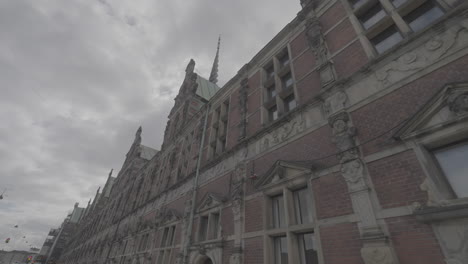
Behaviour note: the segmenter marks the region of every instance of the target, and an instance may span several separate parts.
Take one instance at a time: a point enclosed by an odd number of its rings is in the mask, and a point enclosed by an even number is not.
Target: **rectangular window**
[[[417,32],[425,28],[437,19],[441,17],[444,13],[441,8],[439,8],[433,1],[427,0],[425,3],[418,7],[407,15],[403,17],[413,31]]]
[[[267,79],[269,79],[273,77],[275,73],[273,64],[271,64],[271,65],[266,68],[265,68]]]
[[[161,241],[161,247],[165,247],[166,246],[166,242],[168,234],[168,230],[169,232],[168,228],[165,228],[163,234]]]
[[[369,29],[370,28],[374,25],[376,24],[386,16],[386,12],[385,11],[381,5],[380,2],[376,2],[376,4],[374,5],[361,15],[358,18],[365,29]]]
[[[382,53],[389,49],[400,42],[403,38],[402,36],[395,25],[393,25],[388,28],[370,40],[373,45],[378,53]]]
[[[168,240],[166,244],[168,246],[172,246],[174,242],[175,232],[175,226],[171,226],[173,227],[167,228],[169,229],[168,234]]]
[[[290,61],[289,56],[287,51],[285,51],[285,54],[281,55],[278,60],[279,60],[279,62],[281,66],[282,67],[283,67],[288,65]]]
[[[199,241],[205,241],[206,239],[208,223],[208,216],[202,216],[200,219],[200,224],[199,237]]]
[[[267,97],[269,101],[270,100],[274,98],[275,98],[276,94],[276,91],[274,83],[272,86],[266,88],[267,93]]]
[[[218,213],[212,213],[210,219],[210,230],[208,239],[215,239],[218,237],[218,233],[219,221],[220,217]]]
[[[285,98],[284,101],[285,112],[288,112],[292,110],[297,107],[297,102],[296,102],[294,94],[291,94],[291,95]]]
[[[269,109],[268,110],[269,121],[273,121],[277,119],[278,117],[278,110],[276,105],[274,106]]]
[[[304,233],[306,234],[302,234],[298,235],[298,240],[301,264],[317,264],[319,263],[318,258],[317,251],[314,234],[312,233]]]
[[[277,228],[286,226],[285,225],[285,215],[284,200],[282,195],[280,195],[272,198],[272,211],[273,223],[273,227]]]
[[[291,73],[286,74],[285,76],[281,77],[281,81],[283,89],[287,89],[291,87],[293,84],[293,79]]]
[[[453,190],[455,194],[458,198],[464,198],[468,197],[468,164],[467,160],[468,154],[468,142],[463,142],[454,145],[443,148],[433,151],[433,153]]]
[[[311,212],[312,208],[310,196],[309,192],[307,188],[304,188],[293,192],[296,217],[296,223],[298,224],[302,224],[311,223],[312,221]]]
[[[281,237],[275,237],[274,240],[275,255],[274,259],[274,263],[277,264],[287,264],[288,262],[288,255],[287,240],[285,236]]]

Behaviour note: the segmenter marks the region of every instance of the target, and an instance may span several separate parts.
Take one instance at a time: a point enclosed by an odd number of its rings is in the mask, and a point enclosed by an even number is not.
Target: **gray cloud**
[[[277,0],[238,1],[218,0],[174,1],[146,0],[134,1],[118,0],[63,1],[59,0],[0,0],[0,117],[0,191],[8,187],[6,198],[0,201],[0,249],[28,249],[30,245],[41,246],[49,228],[58,226],[77,200],[84,207],[89,198],[93,197],[98,186],[102,186],[110,169],[119,169],[139,125],[143,125],[143,143],[156,148],[160,146],[168,113],[182,81],[186,64],[193,57],[197,63],[197,72],[205,76],[209,75],[215,51],[218,34],[223,34],[220,63],[220,84],[225,83],[247,62],[284,26],[299,12],[299,1]],[[12,238],[10,244],[3,244],[7,236]]]

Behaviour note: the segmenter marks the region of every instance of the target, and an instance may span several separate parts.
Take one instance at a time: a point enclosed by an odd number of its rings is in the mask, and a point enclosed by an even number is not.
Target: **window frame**
[[[174,253],[174,250],[179,246],[175,243],[176,239],[177,228],[177,224],[176,222],[172,222],[163,226],[158,229],[158,232],[162,231],[162,235],[159,240],[159,244],[156,243],[155,244],[155,251],[158,252],[157,258],[155,258],[159,261],[156,263],[166,263],[170,261],[173,257]],[[168,239],[170,239],[169,234],[173,234],[171,235],[172,241],[172,243],[168,244]],[[155,235],[155,239],[159,236]]]
[[[197,244],[206,243],[210,243],[216,241],[222,240],[222,228],[221,224],[222,210],[221,206],[217,206],[206,210],[199,212],[197,224],[196,240],[195,243]],[[200,229],[202,224],[201,220],[203,217],[207,218],[207,224],[205,233],[203,241],[201,238],[201,231]],[[217,215],[218,219],[217,224],[213,222],[214,215]],[[216,237],[213,237],[214,229],[215,231]]]
[[[402,42],[414,35],[416,35],[428,29],[432,25],[438,22],[444,18],[451,7],[445,0],[408,0],[396,7],[391,0],[366,0],[357,6],[353,7],[352,0],[342,0],[345,6],[351,21],[357,33],[359,39],[367,55],[370,59],[389,53]],[[435,19],[426,25],[427,26],[416,32],[412,30],[408,22],[405,21],[404,17],[418,8],[428,2],[432,2],[443,12],[442,16]],[[382,51],[378,51],[371,40],[392,26],[396,27],[402,38],[400,41],[393,45]],[[371,9],[376,3],[380,3],[383,9],[386,13],[386,16],[366,29],[359,18],[361,16]]]
[[[279,119],[293,110],[299,105],[299,100],[296,85],[294,70],[292,66],[293,57],[292,59],[289,43],[273,56],[262,68],[262,93],[261,93],[263,105],[262,110],[262,124],[267,124],[272,123]],[[292,95],[296,102],[296,107],[290,110],[286,106],[285,98]],[[284,78],[289,75],[290,75],[291,84],[285,88]],[[276,106],[277,112],[277,118],[272,118],[271,110]],[[271,67],[273,67],[273,72],[271,76],[269,74]],[[272,96],[271,89],[274,89],[274,96]],[[287,60],[287,63],[282,63]],[[289,59],[284,59],[286,57]]]
[[[454,124],[420,137],[416,138],[411,138],[406,140],[410,145],[414,151],[424,172],[426,173],[427,179],[433,188],[432,192],[435,192],[434,202],[440,203],[446,206],[464,204],[468,204],[468,197],[458,198],[452,188],[446,176],[442,170],[437,159],[434,154],[433,151],[462,142],[468,142],[468,131],[467,120]]]
[[[283,236],[287,237],[288,259],[288,263],[300,263],[300,251],[298,239],[301,234],[314,233],[316,242],[318,263],[324,263],[323,253],[321,246],[316,209],[310,178],[310,174],[305,174],[292,179],[287,179],[275,185],[263,190],[264,196],[264,224],[265,228],[264,237],[264,263],[275,263],[275,238]],[[297,222],[296,217],[294,191],[307,189],[309,195],[310,203],[311,222],[301,224]],[[285,225],[280,227],[273,226],[273,202],[272,198],[280,196],[282,194],[285,214]]]

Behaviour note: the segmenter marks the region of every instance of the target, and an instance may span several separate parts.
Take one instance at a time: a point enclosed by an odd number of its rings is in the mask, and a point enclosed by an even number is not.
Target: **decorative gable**
[[[288,161],[278,160],[266,173],[259,177],[259,178],[255,184],[255,188],[264,188],[277,184],[275,183],[283,182],[301,175],[312,172],[313,166],[312,162],[308,161]]]
[[[394,137],[403,139],[418,136],[439,130],[440,129],[468,118],[468,83],[460,83],[446,86],[432,98],[409,120],[395,133]]]
[[[173,209],[167,209],[162,213],[161,224],[164,225],[170,223],[179,221],[181,219],[181,215],[177,210]]]
[[[206,193],[204,197],[203,197],[197,210],[199,212],[203,211],[220,206],[224,203],[226,199],[221,195],[215,193],[209,192],[210,193]]]

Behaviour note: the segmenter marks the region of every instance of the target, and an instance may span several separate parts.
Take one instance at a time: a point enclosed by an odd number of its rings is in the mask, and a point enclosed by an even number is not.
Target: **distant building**
[[[115,179],[109,176],[106,186],[90,203],[58,262],[65,264],[318,264],[466,264],[468,256],[468,2],[457,0],[301,0],[303,10],[222,87],[217,86],[218,52],[209,79],[194,72],[195,62],[190,61],[167,123],[161,151],[141,145],[141,127],[137,132],[120,171]],[[256,27],[245,20],[245,26]],[[269,12],[266,6],[259,12]]]
[[[78,203],[76,203],[73,210],[64,220],[60,227],[56,229],[52,229],[49,231],[48,236],[44,242],[42,247],[36,259],[37,263],[56,263],[57,259],[59,258],[71,235],[76,231],[77,225],[83,215],[85,208],[78,207]]]
[[[0,264],[21,264],[32,263],[37,253],[35,253],[24,251],[16,251],[18,250],[10,251],[5,251],[1,250],[0,253]]]

